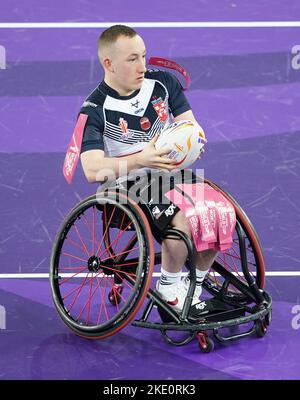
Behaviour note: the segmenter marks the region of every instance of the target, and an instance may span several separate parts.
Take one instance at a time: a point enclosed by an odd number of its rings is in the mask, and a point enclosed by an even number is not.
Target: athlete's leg
[[[162,266],[166,271],[175,273],[181,271],[184,264],[186,260],[188,252],[185,244],[183,240],[165,239],[162,243]],[[180,210],[174,217],[171,221],[170,225],[174,228],[182,231],[190,237],[191,237],[190,229],[187,221],[183,213]]]
[[[183,240],[165,239],[162,244],[162,254],[161,277],[157,285],[157,289],[168,303],[175,306],[178,310],[182,309],[183,304],[190,284],[189,279],[189,273],[182,281],[181,278],[182,266],[184,265],[187,257],[187,248]],[[192,304],[194,305],[199,302],[199,298],[202,292],[202,283],[209,269],[213,263],[218,253],[215,250],[211,249],[205,251],[197,252],[195,261],[196,271],[196,287]],[[171,221],[170,225],[174,228],[182,231],[191,238],[191,233],[187,219],[180,210]]]
[[[198,299],[201,295],[202,291],[202,284],[208,272],[215,260],[217,256],[218,252],[212,249],[208,249],[210,250],[206,250],[199,252],[197,252],[195,263],[196,269],[196,287],[194,295],[194,297]],[[190,283],[189,280],[190,280],[190,276],[188,273],[187,275],[183,280],[183,282],[186,288],[188,288]]]
[[[187,248],[185,244],[182,240],[165,239],[162,244],[162,264],[165,270],[169,272],[180,272],[186,260],[187,256]],[[212,265],[218,253],[218,252],[212,249],[197,252],[195,262],[196,268],[202,271],[207,271]],[[174,217],[171,221],[170,225],[174,228],[182,231],[191,238],[191,234],[188,222],[186,218],[180,210]]]
[[[210,250],[206,250],[199,252],[197,252],[196,259],[196,263],[197,269],[198,269],[202,271],[206,271],[211,268],[211,267],[215,260],[219,252],[213,249],[208,249]]]

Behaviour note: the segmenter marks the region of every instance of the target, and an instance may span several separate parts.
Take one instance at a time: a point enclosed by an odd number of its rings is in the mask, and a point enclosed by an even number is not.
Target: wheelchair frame
[[[271,320],[272,310],[272,300],[268,293],[263,290],[264,284],[264,271],[258,270],[256,279],[248,270],[247,253],[245,239],[245,231],[240,221],[249,225],[253,235],[251,239],[257,242],[260,252],[254,254],[257,263],[264,269],[264,262],[258,237],[248,218],[235,199],[211,181],[204,181],[227,197],[235,207],[237,214],[236,228],[241,256],[241,267],[246,283],[242,281],[219,263],[215,261],[212,267],[214,271],[222,276],[224,280],[222,286],[218,291],[207,278],[203,283],[203,287],[217,299],[224,303],[228,308],[224,311],[215,313],[211,312],[196,319],[192,319],[189,314],[196,283],[196,271],[194,266],[195,248],[191,239],[181,231],[170,228],[160,232],[155,224],[154,218],[144,203],[141,207],[145,219],[150,225],[152,234],[159,243],[166,238],[171,238],[184,241],[188,251],[186,266],[190,272],[190,284],[181,315],[173,310],[154,290],[150,289],[150,279],[145,281],[141,280],[141,286],[144,292],[128,312],[133,314],[126,317],[126,326],[134,317],[147,296],[148,301],[140,318],[133,321],[132,326],[159,330],[167,343],[179,346],[187,344],[196,337],[201,351],[207,353],[213,350],[214,342],[208,335],[207,331],[211,331],[216,339],[221,342],[226,342],[242,338],[251,335],[255,332],[258,337],[264,337]],[[77,324],[74,330],[73,322],[69,320],[68,312],[59,293],[59,274],[57,265],[61,249],[59,244],[66,233],[72,225],[71,215],[76,206],[70,213],[57,235],[51,256],[50,281],[54,303],[61,317],[68,326],[81,336],[90,338]],[[224,336],[219,330],[245,324],[250,322],[254,323],[251,328],[243,332]],[[151,248],[145,256],[147,260],[151,258],[154,265],[159,264],[161,260],[161,252],[157,253]],[[149,318],[154,307],[157,307],[161,318],[168,322],[150,322]],[[172,331],[186,331],[188,335],[184,339],[176,340],[168,335]],[[228,295],[229,285],[235,287],[241,294],[240,299]],[[97,268],[102,269],[104,273],[110,273],[111,264],[107,264],[103,261]],[[136,281],[131,277],[123,275],[125,279],[134,286]],[[124,325],[101,337],[107,337],[121,329]],[[105,234],[105,246],[108,239],[108,248],[110,247],[109,234]],[[134,258],[129,261],[134,265],[141,261]],[[89,271],[93,271],[91,265],[88,265]],[[96,263],[96,258],[88,261]],[[149,273],[149,269],[145,269],[145,275]],[[91,197],[84,200],[81,204],[91,199]],[[121,191],[122,196],[127,193]],[[105,204],[105,195],[102,202]],[[118,274],[114,271],[114,277]],[[260,288],[256,282],[260,282]]]
[[[246,259],[245,242],[241,238],[242,254],[242,266],[244,274],[251,291],[233,275],[215,262],[213,267],[215,271],[221,275],[226,276],[226,286],[232,284],[257,303],[253,308],[241,305],[236,309],[217,313],[204,316],[197,321],[191,322],[188,317],[189,310],[191,305],[196,284],[196,272],[193,261],[194,245],[187,235],[180,231],[175,229],[167,229],[164,235],[164,239],[170,236],[177,236],[186,243],[188,251],[188,256],[186,265],[190,272],[190,285],[181,315],[179,315],[167,304],[161,298],[155,291],[149,288],[148,295],[149,301],[144,310],[142,317],[131,324],[138,327],[159,330],[167,343],[178,346],[185,345],[197,337],[201,352],[209,352],[213,350],[214,344],[208,336],[207,331],[212,330],[213,334],[218,341],[222,342],[226,342],[239,339],[251,335],[255,332],[260,337],[264,336],[270,323],[271,319],[272,299],[266,292],[259,289],[254,279],[249,273],[247,269]],[[154,305],[158,306],[162,311],[162,315],[166,314],[173,319],[173,323],[167,323],[147,322]],[[220,329],[244,324],[251,321],[255,322],[250,330],[242,333],[229,335],[225,337],[220,333]],[[190,334],[183,340],[177,341],[169,337],[167,331],[186,331]],[[161,260],[161,253],[155,253],[155,263],[159,264]],[[242,235],[242,228],[237,220],[239,230]],[[209,291],[207,284],[204,280],[203,286]],[[246,311],[250,315],[242,316]],[[229,319],[222,320],[224,317]],[[223,290],[226,290],[225,284]]]

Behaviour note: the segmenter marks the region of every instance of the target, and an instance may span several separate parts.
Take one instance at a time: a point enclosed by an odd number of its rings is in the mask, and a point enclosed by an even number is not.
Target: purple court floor
[[[192,83],[187,95],[195,115],[207,134],[208,142],[204,156],[193,167],[204,170],[205,176],[219,184],[236,198],[251,220],[260,237],[266,262],[266,288],[273,298],[273,319],[267,335],[260,339],[253,337],[225,345],[217,344],[213,353],[201,354],[195,341],[183,347],[174,347],[166,344],[158,332],[129,326],[117,334],[103,341],[87,341],[72,334],[60,320],[52,303],[48,279],[49,261],[53,240],[64,217],[77,202],[96,192],[98,186],[88,185],[79,166],[71,186],[65,182],[62,173],[62,165],[80,105],[103,77],[97,58],[96,43],[103,28],[26,28],[2,27],[1,23],[24,22],[133,22],[246,21],[300,21],[300,4],[296,1],[254,1],[246,5],[243,1],[186,1],[173,8],[170,2],[153,1],[142,5],[135,0],[125,7],[121,0],[60,2],[56,0],[44,6],[34,0],[27,3],[14,0],[0,7],[0,45],[6,49],[6,68],[0,70],[0,379],[96,379],[100,380],[145,379],[225,380],[236,379],[300,379],[300,257],[299,253],[300,203],[299,191],[300,177],[300,69],[294,68],[292,47],[300,45],[299,36],[300,27],[236,28],[182,28],[149,27],[136,28],[144,39],[149,57],[155,55],[170,58],[184,65],[191,75]]]

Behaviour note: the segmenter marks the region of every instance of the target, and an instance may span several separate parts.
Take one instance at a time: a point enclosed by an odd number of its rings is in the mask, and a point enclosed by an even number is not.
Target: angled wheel
[[[124,288],[123,284],[119,284],[119,285],[114,284],[111,289],[108,295],[108,298],[111,304],[116,306],[121,303],[122,299],[122,293]]]
[[[214,266],[219,266],[224,270],[231,272],[246,288],[249,288],[246,278],[242,269],[242,258],[239,240],[239,234],[236,228],[233,239],[233,244],[232,248],[224,252],[220,252],[203,285],[209,292],[215,296],[220,296],[229,301],[235,301],[239,303],[248,303],[252,301],[234,285],[227,281],[225,277],[215,272]],[[265,267],[262,249],[256,232],[248,217],[233,197],[224,191],[214,183],[207,181],[211,186],[222,193],[234,206],[237,220],[242,228],[245,239],[245,245],[247,261],[247,270],[254,278],[259,288],[263,290],[265,282]]]
[[[152,235],[149,224],[143,212],[137,204],[123,194],[110,191],[108,193],[91,196],[80,203],[68,214],[58,233],[52,251],[50,265],[50,281],[53,300],[57,310],[64,323],[76,333],[81,336],[88,338],[104,338],[117,332],[128,324],[134,317],[147,294],[152,276],[154,261],[154,251]],[[115,226],[114,221],[117,214],[119,225]]]
[[[258,337],[264,337],[267,332],[267,322],[264,320],[257,320],[255,323],[255,332]]]
[[[208,336],[207,332],[202,331],[197,333],[197,337],[199,348],[202,353],[209,353],[213,351],[214,349],[214,343],[212,339]]]

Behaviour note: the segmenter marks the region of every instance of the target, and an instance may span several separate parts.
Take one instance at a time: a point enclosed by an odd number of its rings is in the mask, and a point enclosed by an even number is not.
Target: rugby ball
[[[165,156],[176,161],[174,168],[182,169],[191,166],[197,159],[204,150],[204,145],[206,141],[204,131],[198,123],[190,120],[182,120],[173,123],[165,128],[161,133],[155,144],[156,149],[170,148],[171,149],[170,153]]]

